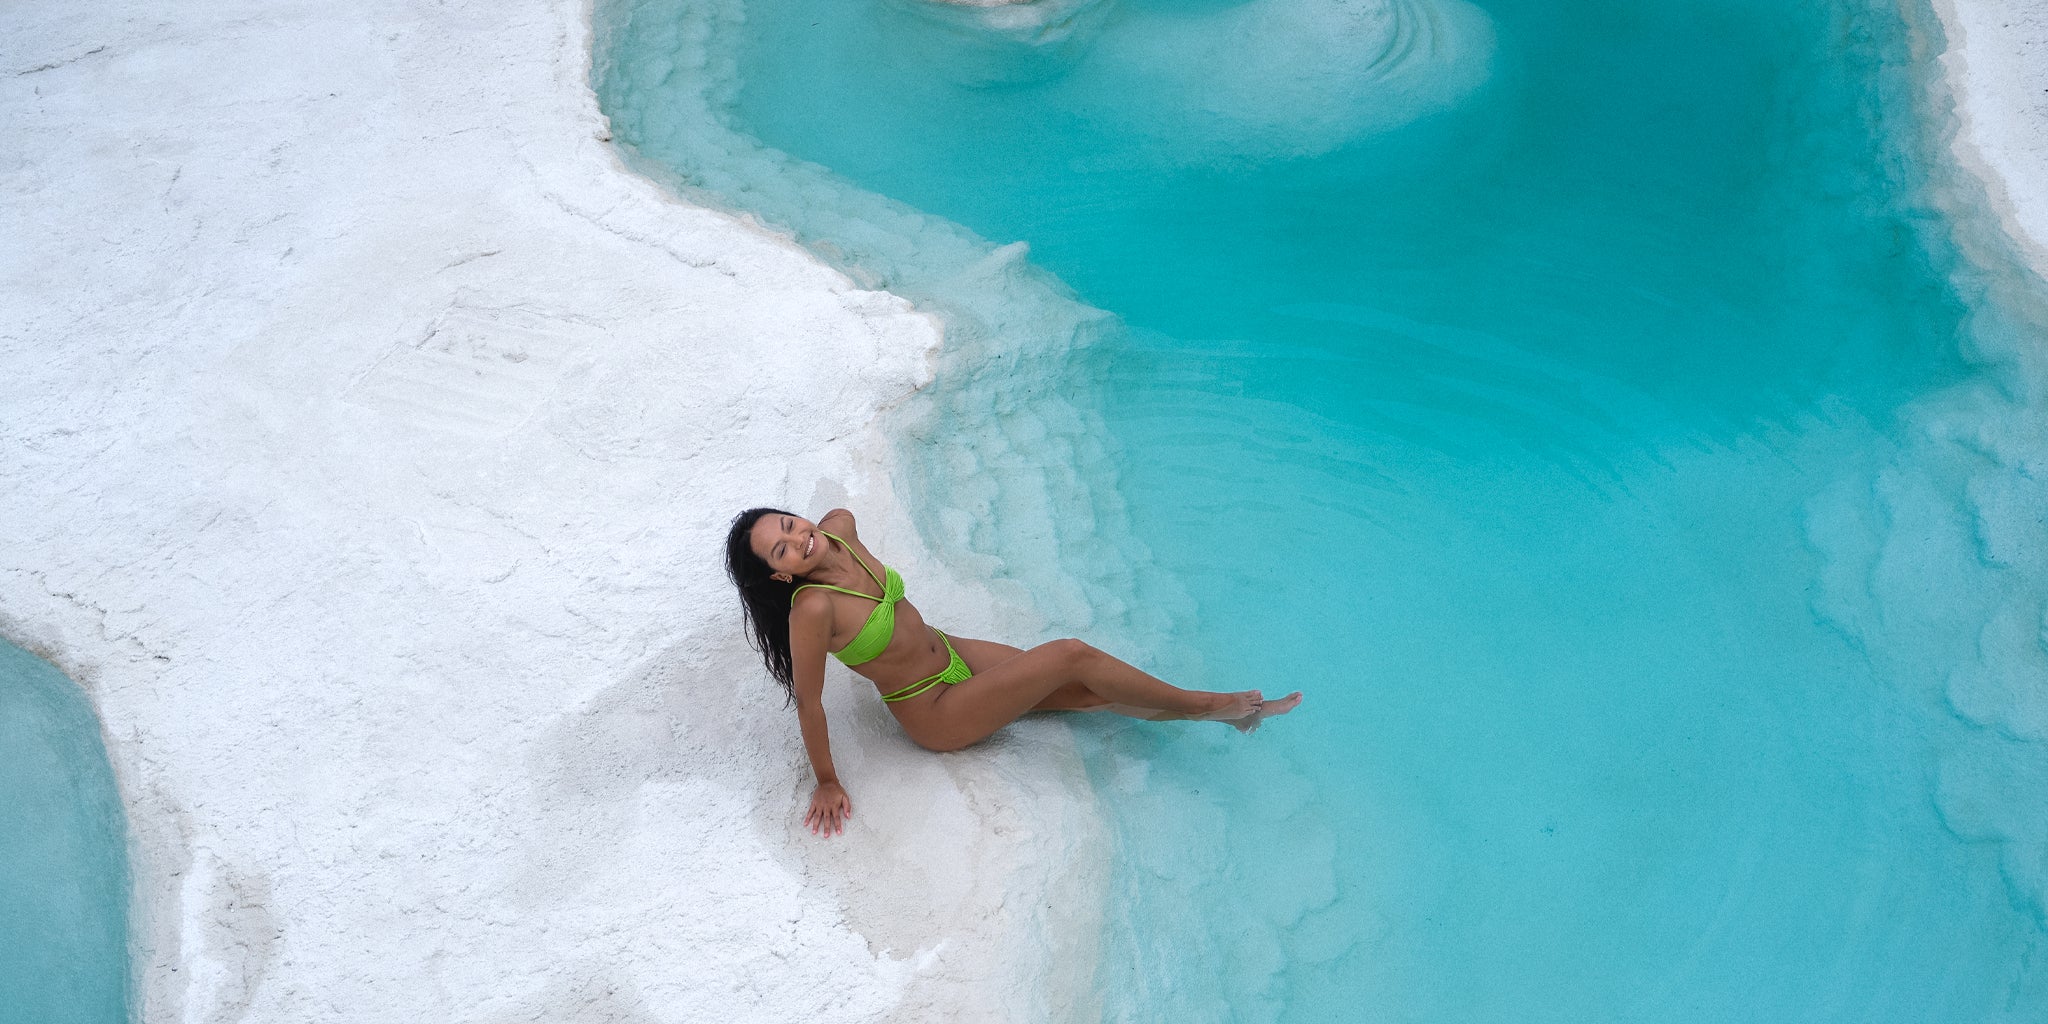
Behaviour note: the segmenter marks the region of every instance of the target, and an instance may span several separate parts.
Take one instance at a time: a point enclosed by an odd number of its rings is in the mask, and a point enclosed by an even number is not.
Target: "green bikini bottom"
[[[920,680],[892,693],[884,694],[881,699],[887,702],[896,702],[912,698],[924,693],[939,684],[957,684],[971,677],[971,670],[953,647],[943,632],[933,628],[933,632],[938,635],[945,645],[950,657],[949,665],[940,672]]]

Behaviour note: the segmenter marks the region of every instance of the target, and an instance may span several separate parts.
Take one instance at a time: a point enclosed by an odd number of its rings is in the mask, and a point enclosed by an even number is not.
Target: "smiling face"
[[[749,539],[750,548],[779,577],[802,577],[819,567],[826,553],[827,540],[811,522],[795,515],[777,513],[764,516],[752,527]]]

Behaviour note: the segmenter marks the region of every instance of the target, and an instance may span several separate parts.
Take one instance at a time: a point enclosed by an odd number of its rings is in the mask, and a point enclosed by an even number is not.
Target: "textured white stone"
[[[1047,1019],[1090,984],[1104,854],[1089,790],[1060,725],[1031,722],[966,755],[938,757],[912,747],[859,681],[836,673],[829,697],[835,750],[858,810],[848,837],[821,843],[797,826],[810,781],[791,716],[745,642],[720,563],[725,523],[746,504],[851,505],[933,620],[970,635],[1030,635],[1034,612],[1006,608],[933,562],[894,495],[878,412],[929,383],[940,330],[901,299],[859,288],[782,239],[675,199],[622,167],[588,86],[589,10],[568,0],[114,3],[12,4],[1,16],[0,380],[0,630],[63,667],[95,700],[131,819],[141,1008],[147,1021],[528,1020],[709,1021]]]
[[[2036,269],[2048,268],[2048,4],[2037,0],[1934,0],[1949,43],[1941,58],[1963,122],[1952,146],[1959,160],[1983,180],[2011,235]]]

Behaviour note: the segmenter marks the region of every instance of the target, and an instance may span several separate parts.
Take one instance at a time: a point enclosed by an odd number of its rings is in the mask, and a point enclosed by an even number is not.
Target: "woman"
[[[980,741],[1028,711],[1112,711],[1147,720],[1223,720],[1247,733],[1266,717],[1287,713],[1300,703],[1299,692],[1271,702],[1258,692],[1212,693],[1176,688],[1076,639],[1056,640],[1025,651],[999,643],[948,636],[929,626],[904,596],[903,579],[862,545],[852,513],[833,509],[816,524],[782,510],[755,507],[736,516],[728,536],[727,572],[739,588],[754,644],[797,708],[801,734],[818,783],[804,820],[812,832],[829,836],[842,832],[851,804],[834,771],[821,698],[827,652],[870,681],[913,741],[935,751],[956,750]]]

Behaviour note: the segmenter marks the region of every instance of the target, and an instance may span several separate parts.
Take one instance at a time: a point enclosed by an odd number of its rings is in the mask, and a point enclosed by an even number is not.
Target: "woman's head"
[[[757,526],[765,539],[772,532],[777,538],[768,544],[776,565],[798,569],[806,559],[799,558],[785,566],[800,537],[784,521],[795,520],[807,528],[810,524],[780,509],[762,507],[747,510],[736,516],[728,533],[726,564],[728,575],[739,591],[753,647],[760,651],[768,671],[783,687],[790,700],[794,701],[793,672],[789,643],[788,612],[797,585],[791,572],[780,571],[758,552],[755,545]]]
[[[747,532],[749,549],[768,569],[773,579],[788,583],[809,576],[821,566],[828,556],[829,543],[816,525],[792,513],[756,508],[742,515],[762,514],[755,517]]]

